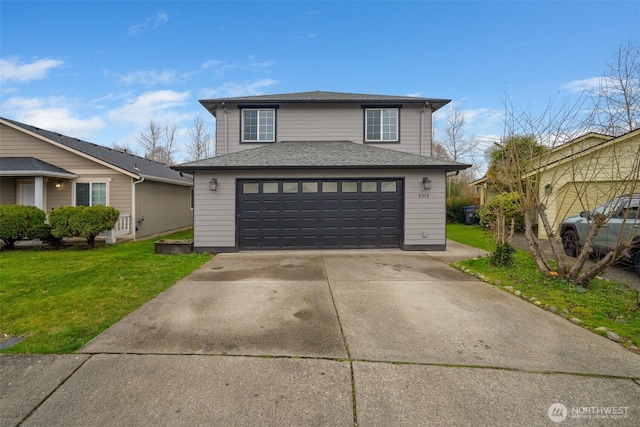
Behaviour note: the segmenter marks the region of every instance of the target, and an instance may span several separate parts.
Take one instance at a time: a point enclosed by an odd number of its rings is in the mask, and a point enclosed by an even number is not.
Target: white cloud
[[[272,67],[275,63],[275,61],[271,60],[267,61],[259,62],[253,62],[250,64],[250,68],[255,69],[264,69]]]
[[[223,60],[212,59],[203,63],[201,66],[202,69],[209,70],[213,70],[214,76],[218,77],[222,77],[227,71],[240,68],[240,66]]]
[[[142,84],[149,86],[159,84],[166,84],[174,82],[177,79],[181,77],[179,75],[175,70],[167,69],[159,71],[151,70],[140,70],[129,73],[121,77],[120,80],[125,85]]]
[[[249,57],[249,63],[231,63],[225,60],[213,59],[204,62],[200,67],[201,69],[213,71],[214,76],[221,77],[231,70],[238,70],[261,71],[269,69],[275,65],[275,61],[271,60],[260,61],[256,61],[254,57]]]
[[[602,77],[593,77],[586,79],[580,80],[576,80],[568,83],[562,86],[562,89],[568,90],[570,92],[575,93],[579,93],[588,92],[594,90],[598,90],[602,81]]]
[[[10,113],[11,117],[18,121],[44,129],[53,131],[73,137],[86,138],[105,127],[104,121],[100,118],[96,116],[87,118],[79,118],[68,106],[73,105],[73,101],[63,97],[57,98],[26,98],[14,97],[6,101],[2,106],[3,116],[5,111]]]
[[[7,59],[0,59],[0,83],[14,82],[23,83],[35,80],[46,78],[50,70],[61,66],[65,63],[63,61],[47,58],[36,60],[30,63],[20,64],[18,58],[15,57]]]
[[[138,24],[134,24],[130,26],[128,30],[130,35],[136,35],[150,28],[155,30],[170,20],[168,16],[165,12],[159,12],[154,15],[148,18],[143,22]]]
[[[170,90],[161,90],[157,91],[146,92],[132,99],[127,100],[124,106],[111,110],[108,114],[110,119],[123,123],[131,123],[139,126],[143,126],[147,124],[149,120],[154,120],[162,122],[167,120],[174,121],[178,121],[183,119],[184,114],[178,113],[174,110],[183,106],[189,101],[190,96],[190,92],[177,92]]]
[[[208,89],[204,89],[201,93],[200,97],[205,98],[238,97],[241,96],[247,96],[264,94],[266,89],[278,83],[276,80],[270,79],[263,79],[261,80],[246,82],[228,82],[216,88]]]

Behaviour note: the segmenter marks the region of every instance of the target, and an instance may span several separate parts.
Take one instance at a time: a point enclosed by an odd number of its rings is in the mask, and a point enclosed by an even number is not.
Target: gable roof
[[[312,91],[308,92],[302,92],[279,94],[236,97],[201,100],[199,102],[215,116],[215,110],[217,106],[226,103],[250,103],[254,104],[283,103],[366,103],[413,104],[424,105],[428,103],[434,112],[450,102],[450,99],[427,98],[422,97],[381,95],[350,93],[320,91]]]
[[[547,162],[530,172],[523,175],[524,178],[531,176],[542,171],[548,170],[586,156],[590,156],[595,152],[605,148],[628,140],[640,136],[640,128],[639,128],[616,137],[612,137],[600,134],[591,133],[584,136],[568,142],[566,145],[572,144],[576,141],[580,141],[589,136],[598,136],[601,138],[597,143],[567,154],[559,158]],[[639,138],[638,152],[640,155],[640,140]]]
[[[34,176],[42,176],[66,178],[77,178],[78,176],[62,168],[32,157],[0,157],[0,176],[19,176],[23,175]]]
[[[166,165],[128,153],[67,136],[51,131],[46,130],[5,118],[0,117],[0,122],[20,131],[30,134],[40,139],[85,157],[138,179],[144,178],[153,181],[164,182],[181,185],[191,185],[193,177],[183,176]]]
[[[283,141],[207,159],[182,164],[172,167],[177,170],[189,171],[202,170],[235,170],[258,169],[420,169],[443,169],[449,171],[468,169],[471,165],[446,160],[427,157],[349,141]]]
[[[615,144],[622,142],[640,135],[640,128],[639,128],[616,137],[595,132],[591,132],[566,142],[548,151],[545,155],[547,161],[541,166],[523,175],[523,179],[545,170],[550,169],[562,164],[565,164],[581,157],[589,155],[596,151]],[[562,153],[563,150],[570,150],[572,146],[585,141],[589,138],[594,138],[593,143],[585,147],[581,147],[575,151],[569,151],[565,154],[555,158],[551,157],[554,153]],[[479,185],[489,181],[486,175],[481,178],[470,183],[470,185]]]

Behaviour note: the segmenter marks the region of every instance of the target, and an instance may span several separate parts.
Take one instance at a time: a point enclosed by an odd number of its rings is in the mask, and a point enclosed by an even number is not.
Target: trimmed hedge
[[[95,238],[101,233],[113,229],[119,217],[119,211],[112,207],[98,205],[90,207],[81,206],[73,207],[61,207],[52,211],[49,216],[49,222],[52,228],[51,232],[53,236],[59,239],[67,237],[74,237],[85,238],[88,244],[92,249],[95,245]]]
[[[6,248],[11,248],[15,247],[15,243],[29,235],[30,228],[44,224],[46,217],[45,212],[34,206],[12,205],[0,205],[0,239],[3,241]]]

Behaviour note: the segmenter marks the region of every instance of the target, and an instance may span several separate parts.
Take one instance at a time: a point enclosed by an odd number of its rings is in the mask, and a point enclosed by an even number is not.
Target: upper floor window
[[[399,140],[398,134],[399,110],[396,108],[369,108],[365,110],[365,120],[366,142],[384,142],[386,141],[395,142]]]
[[[242,110],[242,133],[241,142],[275,142],[275,109],[250,109],[246,108]]]
[[[83,182],[75,184],[75,206],[86,206],[107,205],[107,182]]]

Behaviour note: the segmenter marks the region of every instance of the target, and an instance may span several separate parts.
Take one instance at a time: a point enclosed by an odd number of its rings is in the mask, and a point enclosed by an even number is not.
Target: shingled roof
[[[62,168],[32,157],[0,157],[0,175],[9,176],[15,176],[26,175],[30,176],[37,175],[42,175],[66,178],[77,178],[77,175],[70,172]]]
[[[125,171],[137,177],[157,181],[167,182],[182,185],[190,185],[192,182],[192,176],[183,176],[177,171],[166,165],[128,153],[53,132],[5,118],[0,117],[0,121],[15,128],[19,128],[41,137],[45,140],[51,141],[61,145],[72,151],[78,152],[108,164]],[[3,158],[3,163],[6,159],[7,158]]]
[[[309,92],[302,92],[279,94],[236,97],[199,100],[202,105],[215,115],[215,108],[223,103],[250,103],[254,104],[269,103],[276,103],[280,104],[287,103],[369,103],[394,104],[416,104],[423,105],[428,103],[434,112],[450,102],[450,99],[427,98],[421,97],[365,94],[321,91],[311,91]]]
[[[283,141],[220,156],[173,166],[174,169],[184,171],[207,170],[285,169],[420,169],[443,169],[450,171],[467,169],[471,165],[440,159],[422,156],[379,147],[346,141]]]

